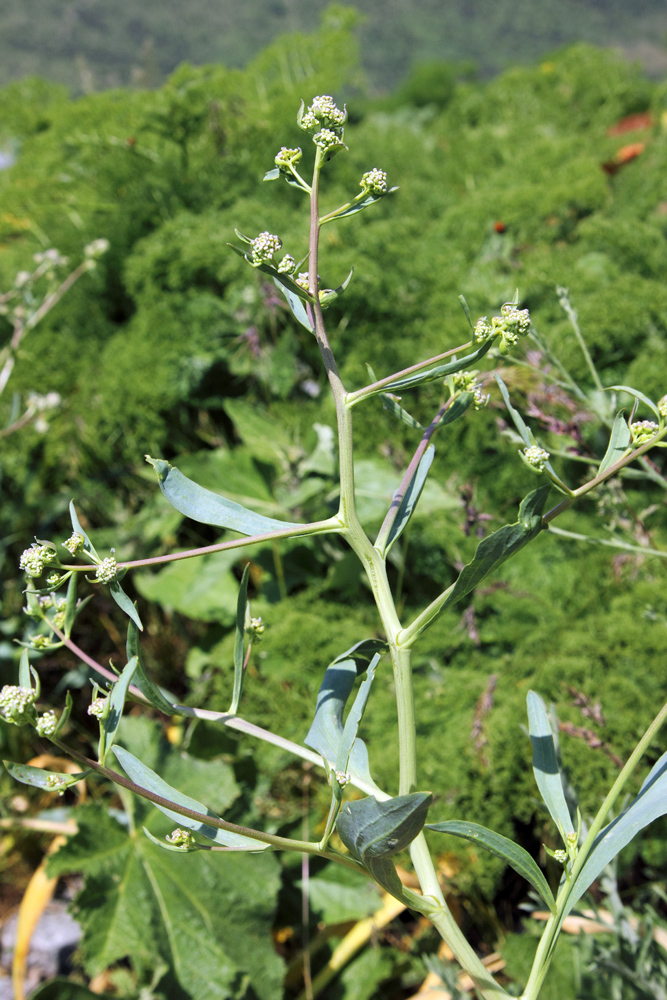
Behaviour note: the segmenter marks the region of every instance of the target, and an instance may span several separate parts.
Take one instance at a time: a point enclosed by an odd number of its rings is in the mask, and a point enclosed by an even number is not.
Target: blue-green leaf
[[[533,769],[538,787],[550,814],[564,839],[566,835],[575,831],[565,797],[562,779],[559,768],[555,743],[547,710],[541,697],[531,690],[527,697],[529,732],[533,750]]]
[[[169,785],[153,771],[127,750],[119,746],[114,746],[113,752],[128,776],[134,783],[151,792],[176,804],[210,817],[219,818],[201,803],[180,792]],[[156,803],[157,808],[177,824],[203,836],[223,846],[262,851],[270,846],[236,833],[216,828],[183,815]]]
[[[370,192],[366,198],[359,202],[352,204],[345,208],[334,213],[330,213],[334,218],[325,218],[322,222],[332,221],[343,218],[349,217],[361,211],[384,198],[389,194],[399,190],[396,186],[380,194],[374,194]]]
[[[612,429],[607,449],[598,469],[597,475],[602,474],[617,461],[621,459],[631,445],[631,433],[623,411],[619,411],[615,418]]]
[[[13,778],[22,783],[50,791],[59,791],[59,786],[63,788],[75,783],[93,772],[89,769],[75,774],[65,774],[58,772],[53,772],[33,766],[4,760],[3,763],[6,769]]]
[[[234,680],[232,700],[228,714],[237,714],[242,693],[244,674],[244,642],[248,584],[250,564],[245,565],[239,589],[236,619],[234,655]]]
[[[77,605],[77,591],[78,573],[73,572],[69,578],[66,597],[65,616],[63,626],[63,632],[69,639],[77,612],[80,608]]]
[[[85,540],[86,547],[93,555],[97,555],[96,551],[89,537],[80,524],[73,501],[71,501],[69,507],[70,514],[73,532],[80,534]]]
[[[153,835],[144,825],[142,827],[143,832],[148,839],[150,841],[158,847],[169,852],[182,854],[191,853],[202,850],[212,850],[207,846],[195,843],[185,846],[179,846],[168,842]]]
[[[374,678],[376,668],[380,658],[380,654],[376,653],[368,666],[366,677],[360,686],[345,723],[335,764],[335,771],[346,773],[348,768],[349,759],[356,741],[358,728],[364,713]]]
[[[32,680],[31,676],[28,649],[24,648],[22,651],[19,662],[19,669],[18,686],[27,689],[32,689]]]
[[[139,629],[143,631],[143,626],[135,605],[123,590],[118,579],[110,581],[109,588],[111,596],[116,603],[120,608],[136,625]]]
[[[489,340],[485,342],[474,352],[460,359],[436,367],[423,372],[419,372],[399,379],[384,386],[377,392],[398,392],[456,373],[472,366],[487,354],[493,342]]]
[[[627,393],[645,404],[646,407],[652,411],[658,421],[660,422],[662,418],[656,404],[640,391],[628,386],[620,385],[614,385],[607,388],[611,390],[621,391]]]
[[[375,547],[384,558],[394,543],[400,536],[407,525],[418,502],[425,484],[435,453],[434,445],[430,445],[424,453],[402,497],[397,493],[393,496],[392,507],[396,504],[394,517],[390,524],[383,524],[381,531],[375,543]]]
[[[508,412],[518,432],[525,444],[529,447],[535,444],[535,440],[533,434],[525,423],[519,412],[512,406],[507,388],[501,377],[496,373],[493,374],[499,387]]]
[[[106,756],[113,745],[120,725],[125,702],[130,684],[138,665],[138,657],[132,657],[125,666],[118,679],[114,684],[108,697],[108,705],[106,716],[102,719],[99,752],[100,763],[104,764]]]
[[[263,181],[272,181],[278,179],[280,176],[280,169],[276,166],[266,172],[263,178]]]
[[[634,837],[651,822],[667,813],[667,753],[661,756],[650,772],[643,784],[637,797],[624,811],[603,829],[595,840],[584,864],[574,882],[564,910],[564,916],[568,914],[575,904],[603,870]]]
[[[553,914],[556,910],[555,901],[550,888],[542,872],[532,857],[522,848],[507,838],[478,824],[459,821],[449,821],[435,824],[427,824],[426,829],[448,834],[462,838],[480,846],[505,861],[519,874],[530,883],[543,899]]]
[[[292,313],[297,321],[310,332],[314,333],[314,325],[309,316],[304,304],[303,298],[284,283],[280,281],[274,276],[274,281],[278,289],[284,296]]]
[[[270,532],[303,526],[293,523],[274,519],[259,515],[238,504],[199,486],[165,461],[147,456],[146,459],[155,469],[161,489],[166,499],[179,511],[197,522],[226,528],[247,536],[266,534]]]
[[[343,716],[345,705],[358,675],[362,673],[376,654],[385,648],[385,643],[380,640],[368,639],[356,644],[331,663],[325,673],[318,695],[314,720],[304,742],[317,752],[334,768],[339,755],[344,733]],[[348,772],[355,781],[360,780],[365,788],[376,790],[379,794],[383,794],[371,778],[366,746],[358,737],[354,742],[349,758]]]

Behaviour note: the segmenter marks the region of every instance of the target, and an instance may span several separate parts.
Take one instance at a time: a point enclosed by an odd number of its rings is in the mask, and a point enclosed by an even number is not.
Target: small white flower
[[[296,280],[295,278],[296,283],[306,291],[310,290],[309,289],[309,272],[302,272],[298,274]]]
[[[496,335],[496,331],[492,327],[487,321],[487,317],[485,316],[479,319],[475,325],[474,330],[475,341],[484,341]]]
[[[664,395],[658,402],[657,406],[659,412],[662,417],[667,418],[667,395]]]
[[[296,262],[292,256],[288,254],[286,254],[278,265],[278,272],[283,273],[292,274],[296,267]]]
[[[34,578],[41,576],[44,569],[45,565],[53,561],[55,556],[54,550],[45,545],[34,545],[30,548],[23,551],[19,563],[21,569]]]
[[[347,119],[347,113],[345,109],[339,109],[330,95],[322,95],[314,98],[308,112],[316,117],[319,121],[326,125],[343,126]]]
[[[88,244],[84,249],[85,256],[89,259],[96,259],[100,257],[108,251],[110,245],[108,240],[104,238],[99,238]]]
[[[566,851],[560,849],[553,852],[553,856],[555,860],[559,861],[560,863],[565,864],[568,859],[568,855]]]
[[[61,787],[65,779],[57,775],[52,774],[47,777],[46,783],[49,788],[53,790],[60,788]]]
[[[115,579],[118,571],[118,565],[116,560],[112,555],[104,559],[101,564],[97,567],[95,575],[97,581],[101,583],[110,583]]]
[[[302,151],[300,147],[294,148],[288,148],[283,146],[274,159],[275,163],[282,172],[290,173],[290,166],[298,163],[302,156]]]
[[[337,781],[341,788],[343,788],[348,784],[350,780],[350,776],[344,772],[340,771],[335,771],[335,776]]]

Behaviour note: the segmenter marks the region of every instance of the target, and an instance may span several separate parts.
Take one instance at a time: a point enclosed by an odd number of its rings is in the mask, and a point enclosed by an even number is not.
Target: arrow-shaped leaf
[[[155,469],[162,492],[174,508],[197,522],[234,530],[244,535],[260,535],[274,531],[303,526],[293,523],[274,519],[259,515],[238,504],[200,486],[185,476],[177,469],[161,459],[153,459],[147,456],[147,460]]]
[[[427,824],[426,829],[453,835],[467,840],[482,847],[486,850],[505,861],[520,875],[529,882],[542,898],[552,913],[555,913],[555,901],[550,888],[542,872],[532,857],[522,848],[507,838],[478,824],[459,821],[448,821],[435,824]]]
[[[550,720],[543,700],[535,692],[529,691],[527,698],[529,732],[533,750],[533,768],[537,784],[544,801],[563,838],[575,831],[565,797]]]
[[[651,822],[667,813],[667,753],[661,756],[650,772],[643,784],[637,797],[620,815],[603,829],[593,843],[590,853],[574,882],[563,915],[566,916],[581,897],[603,870],[634,837]]]

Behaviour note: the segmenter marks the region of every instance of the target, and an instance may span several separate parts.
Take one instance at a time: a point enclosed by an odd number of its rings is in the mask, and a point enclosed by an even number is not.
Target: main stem
[[[357,555],[366,570],[391,653],[396,693],[399,743],[399,795],[408,794],[417,790],[417,758],[414,696],[411,667],[411,649],[400,646],[398,639],[402,626],[396,610],[387,574],[385,560],[372,544],[362,527],[356,512],[354,480],[351,399],[346,404],[346,393],[327,337],[319,301],[318,259],[319,249],[319,178],[322,162],[318,149],[313,175],[310,204],[309,292],[313,299],[312,312],[316,337],[333,394],[336,409],[339,441],[340,504],[338,516],[343,527],[341,532]],[[420,834],[411,845],[411,858],[423,893],[437,902],[437,909],[429,912],[429,917],[462,966],[472,978],[478,993],[485,1000],[497,1000],[508,995],[493,979],[463,935],[446,903],[424,835]]]

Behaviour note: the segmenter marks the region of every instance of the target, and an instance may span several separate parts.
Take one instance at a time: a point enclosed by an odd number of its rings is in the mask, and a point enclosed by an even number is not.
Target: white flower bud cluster
[[[324,150],[328,150],[332,147],[341,143],[341,137],[334,131],[328,128],[324,128],[318,132],[312,137],[315,144]]]
[[[275,164],[279,167],[280,171],[284,173],[290,173],[290,166],[294,165],[299,162],[302,156],[302,150],[300,147],[294,148],[288,148],[283,146],[274,159]]]
[[[54,247],[43,252],[38,252],[33,255],[33,260],[38,264],[47,263],[53,266],[65,266],[68,262],[68,258],[60,254]]]
[[[568,853],[564,850],[560,849],[553,852],[554,859],[563,864],[567,863],[568,857]]]
[[[46,581],[48,586],[54,588],[58,587],[61,583],[63,581],[64,577],[59,574],[54,572],[54,573],[49,574]]]
[[[57,726],[58,721],[54,711],[53,710],[49,710],[37,720],[36,726],[37,734],[41,737],[47,737],[53,734]]]
[[[332,97],[328,95],[322,95],[314,98],[310,107],[308,108],[307,113],[312,115],[317,119],[317,123],[326,126],[331,126],[340,127],[344,125],[347,119],[347,113],[345,109],[340,110],[335,103]]]
[[[98,582],[103,583],[111,583],[115,578],[118,571],[118,565],[116,559],[112,556],[107,556],[96,569],[95,577]]]
[[[84,536],[79,533],[74,532],[69,539],[63,542],[63,546],[70,552],[72,556],[76,556],[83,549],[85,542]]]
[[[540,472],[544,471],[546,465],[549,460],[550,456],[549,452],[536,445],[533,445],[524,449],[522,454],[528,465]]]
[[[108,701],[107,697],[97,697],[87,709],[87,714],[95,717],[99,720],[102,719],[106,710]]]
[[[18,272],[15,278],[14,282],[14,286],[18,291],[31,281],[32,275],[29,271],[22,270]]]
[[[485,407],[488,403],[490,399],[490,394],[485,394],[480,384],[473,389],[473,405],[475,410],[479,410]]]
[[[387,193],[387,177],[386,172],[374,167],[373,169],[363,174],[360,184],[363,190],[376,195],[382,195]]]
[[[282,246],[282,242],[278,236],[265,231],[261,233],[251,242],[252,252],[252,262],[254,266],[267,262],[271,262],[274,254],[278,252]]]
[[[85,257],[90,260],[98,259],[108,251],[110,245],[108,240],[104,238],[99,238],[88,244],[84,249]]]
[[[344,772],[340,771],[335,771],[335,776],[338,783],[341,788],[346,787],[350,780],[350,776]]]
[[[47,787],[53,790],[60,788],[63,784],[65,779],[57,775],[49,775],[46,781]]]
[[[295,280],[298,285],[306,291],[310,290],[309,289],[309,272],[300,272]]]
[[[36,699],[36,692],[29,688],[11,685],[5,685],[0,692],[0,716],[7,722],[19,726],[34,722],[35,716],[34,703]]]
[[[250,640],[258,643],[261,642],[265,629],[265,625],[260,617],[252,617],[246,630],[250,638]]]
[[[658,402],[657,407],[660,414],[663,418],[667,418],[667,395],[664,395]]]
[[[32,648],[37,649],[47,649],[53,644],[53,640],[51,636],[41,634],[37,634],[31,638],[30,643]]]
[[[635,445],[640,445],[652,439],[659,430],[658,426],[655,422],[647,420],[643,420],[634,422],[630,424],[630,429],[632,437],[632,443]]]
[[[279,273],[292,274],[296,268],[296,262],[290,254],[286,254],[279,264],[277,269]]]
[[[189,848],[195,844],[195,840],[193,834],[189,831],[181,828],[177,828],[172,831],[172,833],[167,835],[165,839],[173,845],[185,849]]]
[[[474,328],[474,334],[476,342],[483,342],[497,337],[501,338],[499,350],[503,354],[508,353],[509,347],[515,346],[519,341],[519,337],[525,336],[529,331],[531,323],[529,311],[525,309],[521,310],[510,302],[501,306],[501,316],[493,316],[489,324],[486,316],[479,319]]]
[[[24,550],[20,558],[19,564],[20,568],[30,576],[34,578],[41,576],[45,566],[55,560],[55,553],[53,549],[46,545],[33,544],[29,549]]]

